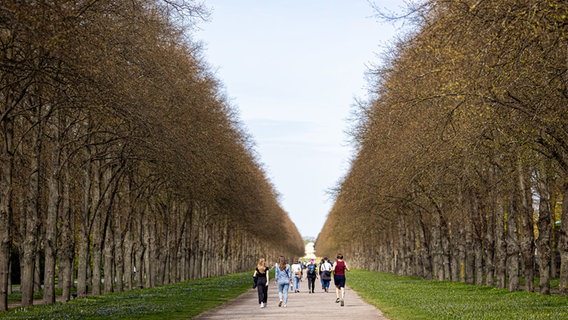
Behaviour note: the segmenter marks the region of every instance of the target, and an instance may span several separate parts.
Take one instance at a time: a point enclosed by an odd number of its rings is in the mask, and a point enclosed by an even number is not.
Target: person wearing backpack
[[[320,279],[322,290],[323,291],[325,291],[324,282],[322,275],[323,273],[322,267],[326,260],[322,259],[321,260],[317,267],[318,268],[318,272]]]
[[[299,289],[302,276],[303,272],[301,263],[297,257],[294,261],[294,264],[292,264],[291,269],[293,273],[293,290],[291,290],[295,293],[299,293],[300,291]]]
[[[320,266],[321,270],[321,278],[323,282],[324,292],[328,292],[330,284],[331,278],[332,265],[330,263],[328,257],[324,258],[324,263]]]
[[[278,306],[283,307],[281,306],[287,307],[288,293],[289,288],[292,282],[292,273],[289,264],[287,264],[285,258],[281,257],[279,261],[278,266],[276,270],[275,278],[278,284],[279,303]]]
[[[309,293],[314,293],[315,285],[315,281],[317,277],[317,267],[313,259],[312,258],[306,268],[307,270],[308,290]]]

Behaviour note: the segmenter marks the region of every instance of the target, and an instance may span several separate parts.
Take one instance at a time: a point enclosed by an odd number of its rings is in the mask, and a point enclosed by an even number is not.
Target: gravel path
[[[336,298],[335,293],[335,288],[332,280],[329,294],[322,292],[319,279],[316,280],[316,289],[314,294],[308,293],[307,282],[305,277],[301,283],[299,293],[289,293],[288,303],[286,308],[282,307],[278,307],[278,296],[277,287],[272,279],[270,282],[267,307],[263,308],[259,308],[257,290],[251,289],[234,300],[229,302],[222,306],[204,313],[192,319],[200,320],[219,319],[253,319],[259,317],[273,320],[282,319],[288,319],[321,317],[327,320],[334,319],[362,319],[366,320],[370,319],[387,320],[379,310],[363,301],[352,289],[346,287],[345,302],[345,306],[341,307],[339,303],[335,303]]]

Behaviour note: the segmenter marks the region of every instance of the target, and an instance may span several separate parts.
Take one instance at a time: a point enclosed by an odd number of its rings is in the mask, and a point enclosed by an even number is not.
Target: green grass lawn
[[[233,299],[251,288],[252,283],[251,272],[237,274],[190,281],[154,288],[128,291],[81,299],[76,299],[66,303],[57,303],[53,305],[41,305],[25,308],[16,308],[4,313],[0,312],[0,319],[188,319]]]
[[[568,319],[568,296],[544,296],[537,293],[515,292],[488,287],[483,287],[443,281],[430,281],[421,279],[367,271],[355,270],[348,274],[347,284],[356,291],[366,300],[377,307],[391,320],[424,319]],[[251,272],[191,281],[149,289],[127,291],[82,299],[75,299],[68,303],[58,303],[54,305],[41,305],[25,308],[15,308],[0,314],[0,319],[188,319],[224,303],[249,290],[252,284]]]
[[[416,278],[396,276],[391,274],[354,270],[348,274],[347,284],[361,295],[365,300],[379,308],[389,319],[395,320],[418,319],[568,319],[568,297],[555,295],[551,296],[544,296],[537,293],[515,292],[489,287],[482,287],[453,282],[425,280]]]

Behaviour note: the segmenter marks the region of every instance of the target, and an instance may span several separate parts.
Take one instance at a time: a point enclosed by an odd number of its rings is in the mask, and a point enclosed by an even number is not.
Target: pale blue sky
[[[255,142],[257,151],[269,178],[281,195],[280,202],[303,236],[317,237],[334,202],[327,193],[347,171],[352,153],[346,133],[355,98],[365,98],[367,85],[364,74],[370,64],[378,64],[381,51],[394,35],[394,27],[377,21],[371,6],[367,0],[264,0],[209,0],[204,2],[211,10],[210,22],[199,23],[200,30],[194,37],[204,43],[206,59],[222,83],[232,104],[237,107],[242,121]],[[398,8],[402,0],[374,0],[379,7]]]

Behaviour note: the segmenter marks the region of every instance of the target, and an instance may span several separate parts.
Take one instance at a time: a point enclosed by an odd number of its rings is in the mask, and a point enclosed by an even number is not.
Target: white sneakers
[[[260,303],[260,308],[264,308],[265,306],[263,302]]]

